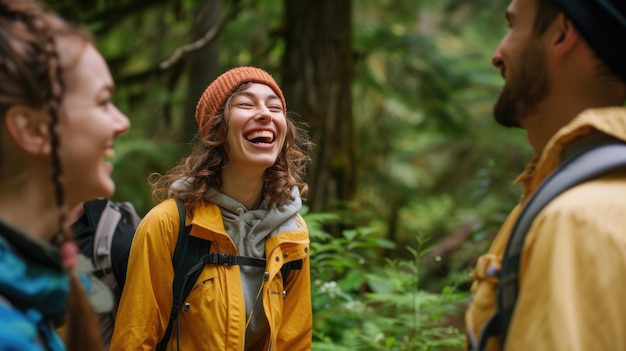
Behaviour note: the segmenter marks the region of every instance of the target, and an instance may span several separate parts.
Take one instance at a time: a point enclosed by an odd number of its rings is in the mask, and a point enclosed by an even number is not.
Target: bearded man
[[[501,71],[505,83],[494,109],[494,118],[503,126],[524,128],[535,154],[534,159],[516,181],[524,185],[524,195],[502,226],[487,254],[480,257],[473,273],[472,300],[466,312],[467,337],[466,350],[549,351],[605,350],[626,351],[626,168],[618,168],[563,192],[538,213],[527,232],[521,251],[517,282],[517,298],[509,323],[502,325],[498,297],[503,258],[514,226],[528,200],[579,144],[601,140],[626,141],[626,37],[626,0],[513,0],[508,7],[506,17],[510,28],[493,55],[492,64]]]

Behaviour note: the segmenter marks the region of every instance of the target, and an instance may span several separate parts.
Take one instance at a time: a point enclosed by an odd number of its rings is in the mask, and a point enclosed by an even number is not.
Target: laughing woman
[[[190,236],[198,237],[211,242],[210,252],[226,259],[222,264],[209,264],[204,267],[185,303],[172,333],[168,349],[195,350],[310,350],[312,339],[312,312],[311,308],[308,229],[299,214],[307,188],[304,178],[311,144],[305,134],[287,116],[285,99],[274,79],[263,70],[252,67],[238,67],[226,72],[208,86],[197,105],[196,117],[199,127],[199,142],[191,154],[155,183],[155,196],[173,197],[182,201],[187,209],[186,225],[191,226]],[[131,248],[126,282],[119,306],[111,350],[154,350],[166,334],[172,303],[174,274],[172,260],[179,231],[179,217],[176,201],[168,198],[150,211],[139,226]],[[291,262],[300,265],[283,277],[280,269]],[[257,262],[251,266],[244,262]]]
[[[100,348],[99,331],[85,294],[75,272],[77,249],[67,228],[65,217],[68,209],[83,201],[97,197],[109,197],[115,186],[111,177],[111,165],[102,161],[103,157],[112,155],[114,138],[128,129],[129,121],[111,102],[113,82],[106,63],[85,34],[28,0],[0,0],[0,159],[0,350],[66,350],[65,346],[54,330],[54,323],[63,322],[68,304],[69,318],[67,350],[96,350]]]

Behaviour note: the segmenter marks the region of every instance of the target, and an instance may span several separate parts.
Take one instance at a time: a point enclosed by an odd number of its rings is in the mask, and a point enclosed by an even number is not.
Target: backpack
[[[164,336],[157,345],[156,351],[165,351],[172,334],[174,323],[178,322],[177,332],[180,332],[180,321],[179,317],[183,303],[191,291],[203,268],[208,264],[227,265],[245,265],[261,267],[266,267],[266,260],[260,258],[239,256],[226,253],[209,253],[211,242],[189,234],[192,226],[185,226],[186,209],[181,199],[175,198],[179,216],[179,229],[177,241],[172,260],[174,271],[174,279],[172,284],[173,302],[170,314],[170,318]],[[302,268],[302,259],[285,263],[281,269],[283,286],[286,286],[286,281],[290,271]]]
[[[99,219],[94,236],[92,260],[94,265],[94,273],[110,287],[112,291],[123,288],[124,282],[117,282],[112,272],[111,251],[112,242],[115,230],[121,220],[125,221],[134,229],[136,229],[141,219],[134,207],[130,202],[113,202],[109,200],[106,205]]]
[[[485,349],[489,337],[499,336],[501,346],[504,347],[509,326],[515,306],[519,287],[518,274],[525,237],[538,213],[553,199],[565,191],[586,181],[591,180],[615,169],[626,167],[626,143],[612,138],[608,140],[604,140],[588,143],[580,148],[570,157],[565,159],[557,169],[546,179],[541,184],[527,202],[514,226],[502,260],[497,293],[497,312],[486,325],[478,341],[477,351],[481,351]]]
[[[100,216],[93,238],[93,247],[91,259],[94,267],[93,274],[107,285],[115,297],[113,309],[109,312],[99,314],[99,320],[102,339],[106,349],[108,349],[112,335],[115,322],[115,317],[118,304],[118,298],[121,294],[124,285],[124,281],[117,281],[112,269],[111,250],[114,234],[121,221],[124,221],[133,228],[131,233],[124,233],[133,235],[141,219],[131,202],[114,202],[107,200],[106,204]]]

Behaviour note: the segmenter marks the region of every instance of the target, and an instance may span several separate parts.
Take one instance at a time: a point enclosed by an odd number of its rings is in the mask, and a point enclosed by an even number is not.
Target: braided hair
[[[59,213],[57,233],[53,241],[59,247],[68,242],[73,242],[73,235],[65,223],[67,214],[62,177],[63,172],[58,151],[61,142],[57,129],[64,91],[63,70],[62,57],[67,60],[66,54],[78,57],[90,39],[86,33],[70,25],[55,15],[45,10],[36,2],[29,0],[0,0],[0,82],[0,113],[3,117],[13,105],[23,105],[46,111],[49,116],[48,130],[51,138],[51,179],[54,189],[55,201]],[[101,349],[100,335],[95,315],[75,272],[70,269],[70,288],[68,337],[66,341],[68,350],[92,350]],[[63,52],[61,56],[57,46],[58,40],[72,40],[84,45],[74,52]]]

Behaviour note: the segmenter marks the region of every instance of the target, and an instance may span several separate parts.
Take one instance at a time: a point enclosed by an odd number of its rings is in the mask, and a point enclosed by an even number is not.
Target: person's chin
[[[513,109],[510,102],[505,101],[505,96],[504,98],[502,94],[494,106],[493,111],[493,115],[496,122],[502,126],[510,128],[513,127],[520,127],[520,125],[517,118],[517,114],[514,108]]]
[[[96,195],[91,198],[109,198],[114,194],[116,187],[115,183],[111,177],[107,175],[106,176],[102,176],[99,186],[95,189],[94,194]]]
[[[504,127],[510,128],[519,127],[519,122],[518,124],[516,120],[512,114],[507,114],[505,115],[500,113],[498,114],[494,113],[494,118],[496,122],[500,125]]]
[[[276,157],[259,157],[261,158],[257,158],[252,162],[257,168],[266,170],[274,165],[276,161]]]
[[[110,198],[113,194],[115,190],[115,185],[112,179],[108,178],[108,179],[101,181],[97,184],[91,184],[88,189],[83,188],[82,191],[77,189],[76,187],[70,188],[68,193],[67,191],[66,205],[70,208],[82,202],[89,201],[100,198]]]

